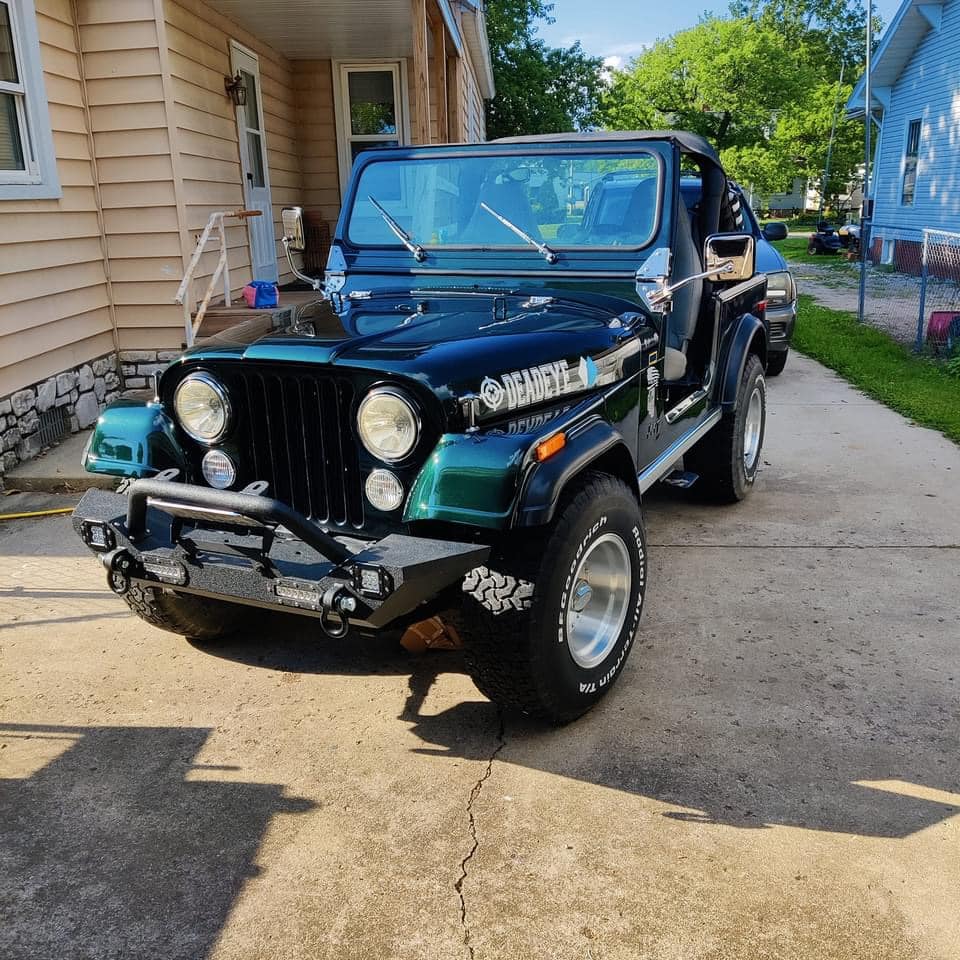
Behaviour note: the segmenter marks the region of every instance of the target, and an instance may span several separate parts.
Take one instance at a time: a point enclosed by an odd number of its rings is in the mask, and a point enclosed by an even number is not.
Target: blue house
[[[960,0],[904,0],[882,38],[873,59],[871,113],[879,127],[871,189],[874,205],[871,257],[909,272],[918,272],[924,228],[960,232]],[[847,104],[848,116],[865,115],[865,80],[861,78]]]

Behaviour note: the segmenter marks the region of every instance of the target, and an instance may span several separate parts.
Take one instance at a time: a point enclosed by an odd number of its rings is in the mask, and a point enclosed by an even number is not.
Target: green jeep
[[[766,277],[755,273],[754,236],[737,230],[724,172],[707,142],[682,131],[529,136],[484,144],[376,149],[357,157],[323,280],[304,277],[326,302],[319,319],[249,343],[217,338],[189,349],[159,377],[152,402],[120,400],[102,414],[84,459],[87,470],[132,478],[121,492],[89,491],[76,509],[74,527],[107,568],[109,584],[143,620],[189,637],[211,641],[243,626],[250,606],[311,616],[325,635],[399,628],[438,614],[456,623],[469,672],[484,695],[554,722],[570,721],[592,707],[621,673],[639,627],[648,575],[641,497],[661,479],[727,503],[747,496],[757,474],[765,425]],[[288,256],[304,246],[300,211],[283,211]],[[679,182],[698,176],[702,195],[684,200]]]

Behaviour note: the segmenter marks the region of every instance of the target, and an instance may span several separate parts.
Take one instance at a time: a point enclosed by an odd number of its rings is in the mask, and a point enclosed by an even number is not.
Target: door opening
[[[246,92],[246,102],[236,108],[241,170],[246,208],[261,211],[261,216],[251,218],[247,221],[253,279],[278,280],[276,241],[274,227],[264,117],[261,92],[259,61],[255,54],[231,40],[231,69],[235,75],[239,73]]]

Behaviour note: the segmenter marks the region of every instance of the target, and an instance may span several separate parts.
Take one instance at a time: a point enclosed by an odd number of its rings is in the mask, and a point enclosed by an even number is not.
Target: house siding
[[[230,40],[235,40],[255,53],[259,61],[274,228],[280,283],[292,279],[279,239],[282,235],[281,208],[301,202],[303,184],[294,70],[291,62],[232,22],[204,4],[196,2],[186,6],[173,0],[163,0],[165,36],[172,91],[170,130],[181,173],[187,257],[193,254],[195,239],[213,212],[243,208],[244,202],[235,109],[224,94],[223,77],[231,75]],[[234,223],[226,226],[231,287],[237,294],[252,277],[246,225]],[[212,243],[196,272],[195,290],[201,295],[220,255]],[[179,341],[182,322],[178,311],[175,330],[152,332],[150,346],[167,346]]]
[[[960,231],[960,0],[947,0],[943,7],[940,31],[928,31],[891,91],[890,105],[884,112],[882,133],[874,169],[874,237],[920,242],[924,227]],[[904,206],[901,202],[906,139],[910,120],[922,120],[914,205]]]
[[[108,254],[120,349],[127,349],[160,337],[172,325],[182,326],[181,313],[172,302],[184,267],[174,171],[155,0],[84,0],[78,6],[81,47],[87,82],[90,122],[93,133],[96,169],[101,187],[104,232]]]
[[[330,60],[296,62],[295,89],[297,135],[303,182],[299,200],[309,220],[325,222],[332,237],[339,214],[341,195],[334,101],[333,65]]]
[[[465,142],[481,142],[486,140],[485,115],[485,106],[475,68],[466,53],[463,62],[463,69],[458,72],[461,84],[459,99],[461,114],[460,120],[462,137]]]
[[[4,201],[0,204],[0,397],[112,351],[115,345],[93,164],[73,11],[70,0],[37,0],[37,24],[62,197],[54,200]]]

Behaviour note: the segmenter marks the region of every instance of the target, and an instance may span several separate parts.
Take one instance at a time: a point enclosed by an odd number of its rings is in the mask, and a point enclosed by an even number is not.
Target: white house
[[[871,112],[879,127],[871,189],[874,204],[871,255],[904,270],[917,270],[924,227],[960,232],[960,0],[904,0],[883,36],[875,55],[872,73]],[[865,79],[860,80],[847,103],[848,116],[865,115]]]

